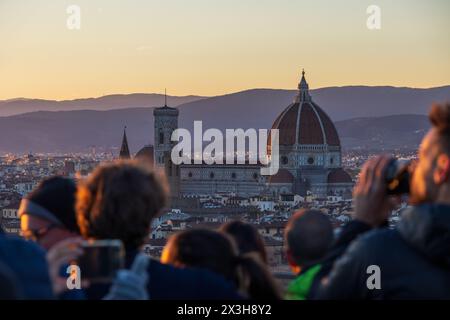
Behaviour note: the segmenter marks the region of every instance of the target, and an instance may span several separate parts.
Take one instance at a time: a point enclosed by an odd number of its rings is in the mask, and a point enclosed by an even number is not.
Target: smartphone
[[[77,259],[77,265],[80,267],[81,279],[87,280],[91,283],[111,283],[115,277],[118,270],[124,268],[125,253],[123,243],[119,240],[114,239],[110,240],[90,240],[84,241],[81,245],[84,254]]]

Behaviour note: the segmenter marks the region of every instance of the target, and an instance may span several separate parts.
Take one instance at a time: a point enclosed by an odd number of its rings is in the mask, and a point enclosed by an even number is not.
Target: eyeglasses
[[[27,240],[33,241],[37,241],[44,236],[52,229],[59,227],[55,224],[50,224],[50,225],[35,230],[31,229],[25,230],[21,230],[20,235]]]

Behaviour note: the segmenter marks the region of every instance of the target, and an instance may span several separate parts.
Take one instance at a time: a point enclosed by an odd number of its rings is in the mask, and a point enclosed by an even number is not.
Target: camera
[[[387,185],[387,194],[394,195],[409,194],[410,188],[410,169],[411,161],[408,160],[396,159],[394,157],[388,165],[385,172],[385,177]]]
[[[91,240],[83,241],[82,246],[81,246],[84,252],[82,256],[79,257],[77,263],[80,267],[83,278],[88,280],[93,283],[110,283],[114,278],[118,270],[124,267],[124,261],[125,255],[123,243],[119,240],[113,240]]]

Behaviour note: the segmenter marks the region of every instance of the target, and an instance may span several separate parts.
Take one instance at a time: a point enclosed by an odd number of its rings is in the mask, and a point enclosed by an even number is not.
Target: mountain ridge
[[[81,98],[69,100],[55,100],[37,99],[19,98],[0,101],[0,116],[9,116],[17,114],[39,111],[61,111],[84,110],[110,110],[129,107],[154,107],[163,105],[165,100],[165,95],[153,93],[135,93],[131,94],[114,94],[93,98]],[[186,103],[199,100],[206,98],[202,96],[187,95],[189,96],[167,96],[167,100],[170,105],[177,106]]]
[[[405,146],[409,148],[416,148],[428,123],[426,115],[432,102],[448,101],[450,96],[450,86],[428,89],[402,89],[396,88],[359,86],[355,88],[346,86],[311,90],[312,98],[330,117],[336,124],[344,148],[395,148]],[[36,152],[83,152],[91,145],[116,150],[120,145],[123,129],[126,124],[131,151],[135,153],[143,146],[153,142],[153,106],[120,108],[120,103],[117,108],[92,110],[87,107],[79,110],[61,111],[37,111],[0,117],[0,152],[11,152],[20,153],[32,150]],[[261,128],[270,129],[275,118],[293,101],[297,91],[280,89],[251,89],[215,97],[205,97],[177,105],[180,111],[179,127],[192,129],[193,120],[203,120],[203,130],[209,128],[217,128],[221,130],[228,128]],[[163,100],[156,105],[161,107]],[[390,116],[400,115],[400,118]],[[402,129],[396,132],[396,127]],[[408,123],[410,127],[402,125]]]
[[[310,90],[313,97],[319,105],[323,104],[325,109],[335,103],[338,108],[344,104],[351,104],[343,110],[341,118],[336,114],[330,116],[338,120],[355,117],[357,109],[356,104],[369,101],[375,96],[400,100],[401,104],[412,103],[414,108],[418,109],[417,105],[422,99],[425,103],[430,100],[423,96],[435,96],[439,98],[450,96],[450,85],[430,88],[420,88],[385,86],[374,86],[353,85],[349,86],[336,86],[314,89]],[[20,98],[16,98],[5,100],[0,100],[0,116],[5,116],[36,111],[49,111],[92,110],[107,110],[138,107],[153,107],[162,106],[164,102],[164,95],[156,93],[139,93],[123,94],[119,93],[96,97],[80,98],[68,100],[55,100]],[[297,91],[288,89],[254,88],[211,97],[195,95],[177,96],[167,96],[168,105],[181,107],[187,104],[206,100],[210,101],[249,94],[269,92],[273,93],[275,97],[269,101],[275,106],[291,102]],[[414,98],[419,99],[416,103],[410,100]]]

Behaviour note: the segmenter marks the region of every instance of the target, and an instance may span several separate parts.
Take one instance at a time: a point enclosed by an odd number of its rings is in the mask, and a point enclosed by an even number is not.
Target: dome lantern
[[[303,69],[301,79],[298,85],[299,92],[294,101],[277,117],[272,126],[272,129],[279,129],[279,144],[284,146],[303,145],[315,145],[340,147],[340,140],[336,129],[333,123],[329,117],[312,99],[309,93],[309,86],[305,78],[305,73]],[[270,138],[267,143],[270,144]]]
[[[298,85],[299,92],[294,102],[307,101],[311,101],[311,97],[309,93],[309,86],[305,78],[305,72],[303,68],[302,70],[302,76],[300,81]]]

